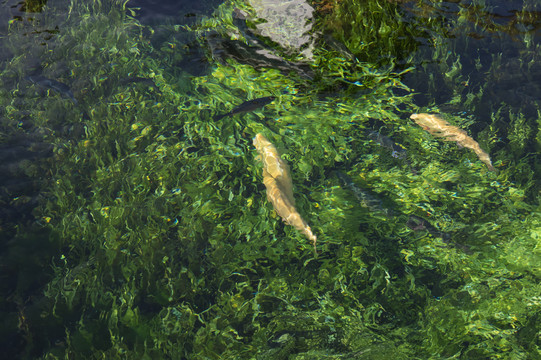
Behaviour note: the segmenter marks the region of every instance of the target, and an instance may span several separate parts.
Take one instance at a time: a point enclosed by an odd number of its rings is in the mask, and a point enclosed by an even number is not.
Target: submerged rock
[[[310,60],[313,57],[314,39],[309,33],[312,28],[312,24],[314,8],[305,1],[301,0],[278,1],[272,0],[249,0],[248,2],[255,11],[257,20],[256,29],[256,33],[270,39],[279,45],[287,51],[294,52],[301,52],[303,56]]]

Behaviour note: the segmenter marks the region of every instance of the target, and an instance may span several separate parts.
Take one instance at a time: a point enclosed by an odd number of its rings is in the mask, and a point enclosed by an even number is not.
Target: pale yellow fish
[[[294,205],[295,201],[293,197],[292,181],[289,169],[289,167],[286,162],[282,159],[275,146],[271,143],[262,134],[258,133],[253,139],[253,143],[260,156],[264,166],[265,171],[267,171],[268,175],[275,179],[285,193],[289,201]]]
[[[480,160],[485,163],[490,171],[496,171],[492,164],[488,153],[485,152],[474,139],[467,135],[466,131],[450,124],[438,116],[424,113],[410,115],[410,118],[416,122],[421,127],[433,135],[441,138],[445,141],[456,141],[458,145],[468,148],[474,151]]]
[[[261,134],[257,134],[253,139],[253,143],[257,150],[263,163],[263,182],[266,187],[268,200],[273,206],[278,215],[287,223],[305,235],[313,244],[315,250],[317,239],[310,227],[297,211],[294,205],[295,203],[293,196],[292,185],[292,181],[288,165],[280,156],[275,146],[271,143]]]

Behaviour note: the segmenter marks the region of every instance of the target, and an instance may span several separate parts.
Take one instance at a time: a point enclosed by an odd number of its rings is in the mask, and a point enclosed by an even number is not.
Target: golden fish
[[[312,232],[310,227],[297,211],[295,207],[295,201],[293,197],[292,185],[292,181],[288,165],[280,156],[275,146],[271,143],[261,134],[257,134],[253,139],[253,143],[260,156],[263,163],[263,182],[267,190],[267,199],[273,206],[278,215],[288,224],[292,226],[305,235],[313,244],[315,251],[317,238]]]
[[[485,152],[474,139],[467,135],[467,132],[455,126],[451,125],[446,121],[436,115],[432,115],[424,113],[419,114],[414,114],[409,117],[425,130],[437,137],[441,137],[445,141],[456,141],[458,145],[468,148],[474,151],[480,160],[485,163],[490,171],[496,171],[492,164],[488,153]]]

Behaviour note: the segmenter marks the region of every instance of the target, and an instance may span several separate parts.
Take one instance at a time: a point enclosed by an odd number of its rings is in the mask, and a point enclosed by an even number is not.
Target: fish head
[[[260,133],[257,133],[253,139],[253,144],[256,148],[258,151],[267,146],[270,144],[269,140],[265,138],[265,136]]]

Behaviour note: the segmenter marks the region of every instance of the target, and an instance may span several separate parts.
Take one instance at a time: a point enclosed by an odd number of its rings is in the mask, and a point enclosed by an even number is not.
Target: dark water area
[[[524,8],[523,1],[494,1],[485,9],[476,11],[477,7],[468,2],[446,3],[435,5],[429,11],[454,24],[460,16],[464,19],[459,26],[454,28],[449,32],[447,41],[461,58],[461,74],[467,79],[464,83],[464,93],[469,91],[468,87],[473,86],[479,88],[488,84],[488,88],[492,89],[492,102],[511,101],[510,105],[520,107],[521,99],[526,102],[531,96],[538,97],[540,93],[539,84],[539,72],[535,49],[527,49],[533,44],[537,44],[541,38],[541,4],[532,4]],[[453,94],[440,89],[437,101],[442,102],[448,101]],[[434,65],[446,55],[435,53],[440,57],[433,60]],[[419,88],[421,93],[428,93],[427,88]],[[525,63],[529,63],[527,71],[521,66]],[[497,69],[491,68],[496,61],[499,63]],[[413,8],[406,10],[413,14],[417,14]],[[420,52],[426,54],[428,49],[420,49]],[[418,81],[417,87],[422,86],[423,81]],[[417,72],[410,77],[420,77]],[[456,36],[462,32],[467,36]],[[431,58],[425,54],[425,61]],[[528,41],[523,41],[522,37],[526,37]],[[419,96],[418,101],[424,101]],[[413,85],[415,80],[410,80]],[[423,82],[428,85],[428,80]],[[430,100],[424,99],[425,103]]]
[[[371,1],[176,1],[138,0],[120,1],[0,0],[0,318],[0,349],[6,358],[35,359],[97,358],[248,359],[493,359],[541,359],[539,336],[541,313],[541,181],[541,2],[531,0]],[[409,117],[415,113],[436,114],[436,125],[423,125]],[[255,139],[262,135],[272,144],[258,153]],[[267,167],[267,159],[283,159]]]
[[[210,16],[214,10],[221,2],[208,0],[198,1],[187,0],[179,1],[162,1],[130,0],[127,4],[128,7],[136,9],[136,17],[141,23],[146,25],[185,24],[192,24],[196,22],[198,17],[205,16]]]

